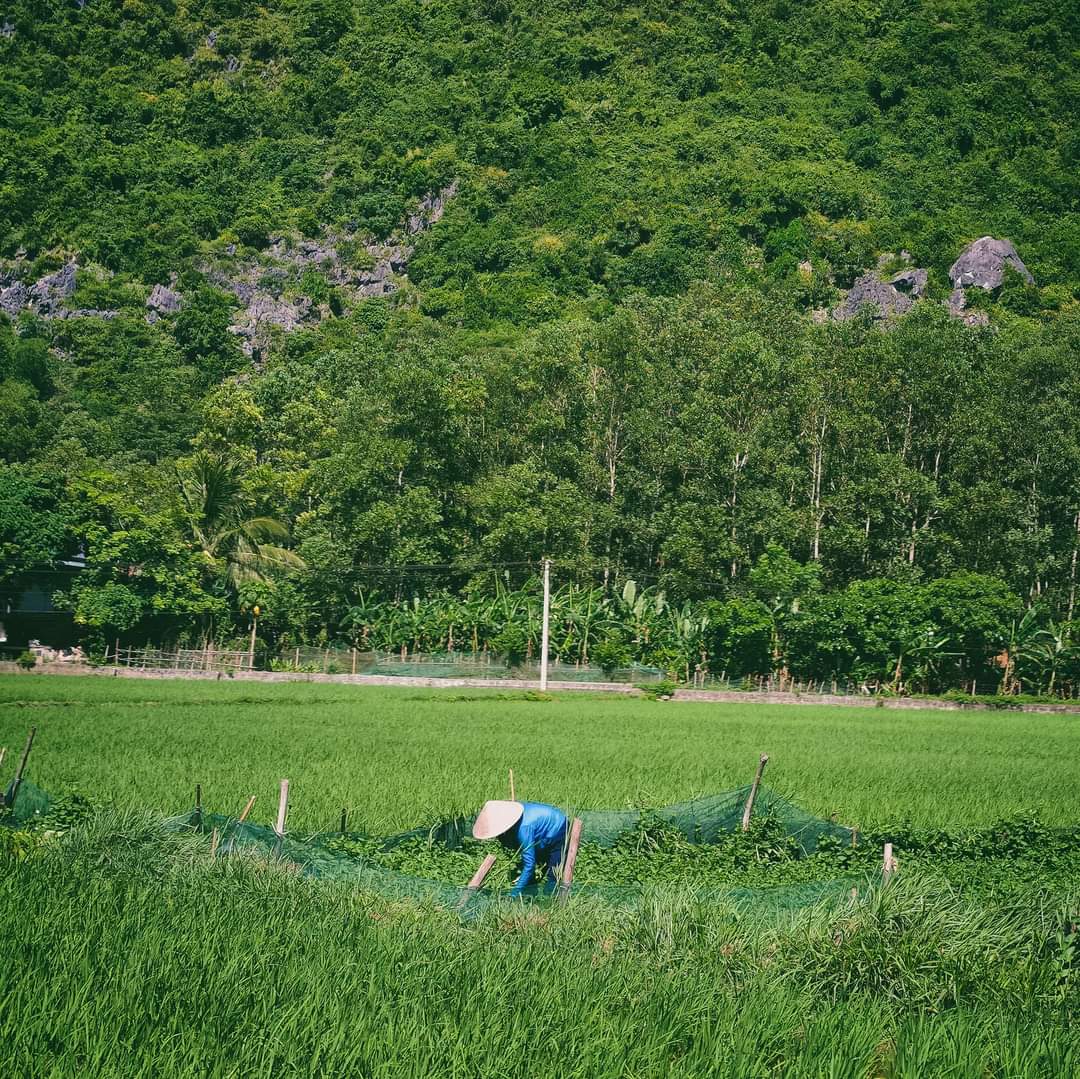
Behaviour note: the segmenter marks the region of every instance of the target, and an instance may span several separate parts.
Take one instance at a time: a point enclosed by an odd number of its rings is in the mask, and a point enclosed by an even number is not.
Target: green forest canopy
[[[877,580],[914,588],[975,575],[1014,604],[970,663],[983,664],[1021,608],[1034,602],[1055,626],[1075,616],[1080,518],[1080,149],[1079,14],[1068,5],[981,2],[654,4],[291,0],[260,7],[245,0],[16,0],[0,12],[0,255],[10,279],[29,283],[76,260],[79,286],[68,307],[111,314],[49,319],[24,309],[0,320],[0,585],[83,545],[91,564],[65,599],[89,634],[192,635],[246,625],[241,611],[260,599],[269,609],[262,631],[281,641],[345,638],[361,594],[406,601],[414,592],[490,593],[500,565],[517,585],[550,553],[563,579],[596,586],[636,579],[682,602],[770,603],[750,579],[772,545],[812,571],[821,597]],[[452,188],[442,220],[419,233],[396,292],[360,298],[311,268],[288,282],[285,299],[322,313],[254,351],[229,329],[241,305],[220,268],[261,262],[274,240],[345,236],[342,256],[364,265],[369,245],[397,236],[422,199]],[[930,274],[926,300],[884,332],[867,317],[843,324],[819,317],[882,253],[904,251]],[[1011,239],[1034,277],[976,297],[991,325],[973,329],[945,313],[949,267],[966,243],[985,234]],[[236,478],[235,498],[217,511],[214,550],[184,489],[209,460]],[[235,573],[260,523],[284,523],[302,560]],[[184,304],[149,324],[145,299],[156,284],[174,288]]]

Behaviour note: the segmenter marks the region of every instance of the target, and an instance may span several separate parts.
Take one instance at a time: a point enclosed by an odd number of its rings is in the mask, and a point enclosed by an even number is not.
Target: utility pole
[[[543,561],[543,608],[540,676],[540,691],[546,691],[548,678],[549,630],[550,610],[550,559],[545,557]]]
[[[260,612],[260,605],[254,605],[252,612],[252,623],[249,647],[248,662],[248,668],[254,671],[254,657],[257,623]]]

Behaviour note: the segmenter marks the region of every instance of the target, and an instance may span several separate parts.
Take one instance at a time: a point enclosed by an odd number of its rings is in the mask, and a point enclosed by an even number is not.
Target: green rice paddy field
[[[0,745],[8,745],[4,783],[30,724],[39,728],[28,777],[51,793],[85,795],[98,809],[87,820],[24,857],[0,847],[0,1061],[12,1075],[672,1076],[1080,1076],[1080,716],[660,702],[582,694],[541,700],[489,691],[385,689],[327,685],[187,682],[15,675],[0,677]],[[747,784],[761,752],[770,753],[767,784],[808,811],[899,841],[902,871],[885,890],[873,884],[874,851],[775,862],[762,845],[699,855],[643,837],[619,854],[618,871],[662,864],[633,904],[615,905],[585,893],[565,905],[498,903],[469,921],[436,903],[389,896],[354,884],[306,879],[281,862],[250,856],[210,859],[208,836],[162,831],[161,818],[190,809],[198,781],[207,809],[235,814],[256,793],[255,820],[271,821],[280,777],[291,779],[290,831],[326,831],[348,806],[351,829],[379,835],[443,819],[505,794],[511,766],[519,795],[579,809],[655,806]],[[766,915],[700,887],[705,870],[754,889],[862,873],[859,892]],[[611,872],[614,863],[583,856],[578,880]],[[457,861],[434,867],[453,881]]]

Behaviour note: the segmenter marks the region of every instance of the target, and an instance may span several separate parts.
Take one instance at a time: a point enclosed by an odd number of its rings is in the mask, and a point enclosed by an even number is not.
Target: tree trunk
[[[1076,603],[1078,559],[1078,548],[1080,548],[1080,510],[1075,517],[1075,529],[1070,571],[1070,586],[1067,621],[1073,622]]]
[[[812,558],[815,562],[820,560],[820,539],[823,522],[823,516],[821,508],[821,497],[823,478],[824,456],[824,441],[827,424],[827,415],[822,415],[820,431],[818,435],[812,461],[812,484],[811,499],[814,517],[814,526],[812,546]]]

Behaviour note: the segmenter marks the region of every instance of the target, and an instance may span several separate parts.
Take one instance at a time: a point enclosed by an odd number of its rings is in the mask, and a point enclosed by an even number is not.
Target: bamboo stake
[[[515,785],[513,769],[509,769],[509,778],[510,800],[516,802]]]
[[[0,747],[0,766],[2,766],[4,759],[6,755],[7,747]]]
[[[273,851],[274,856],[279,856],[281,853],[283,840],[285,832],[285,826],[288,804],[289,780],[283,778],[280,783],[278,815],[274,830],[277,837]]]
[[[201,827],[202,821],[202,793],[201,784],[196,784],[195,807],[195,821],[196,825]]]
[[[236,822],[238,826],[245,821],[253,806],[257,796],[253,794],[249,798]],[[236,833],[239,828],[234,828],[233,834],[227,841],[222,852],[226,854],[232,853],[235,848],[236,842]]]
[[[210,857],[212,861],[216,858],[219,840],[219,832],[217,826],[212,831],[210,851]]]
[[[888,884],[893,876],[898,870],[898,859],[893,855],[893,843],[887,843],[884,845],[883,858],[883,873],[882,880],[883,886]]]
[[[289,779],[282,779],[280,783],[279,800],[279,804],[276,824],[274,829],[280,840],[284,834],[288,803],[289,783]]]
[[[571,827],[570,838],[561,876],[558,892],[559,903],[564,903],[568,897],[572,884],[577,855],[581,839],[582,827],[582,822],[581,818],[575,818]]]
[[[347,827],[347,808],[343,807],[341,811],[340,828],[339,830],[341,834],[345,834]]]
[[[6,800],[6,805],[13,807],[20,787],[25,769],[32,746],[36,732],[36,726],[31,726],[26,743],[11,788],[11,792],[10,799]]]
[[[496,854],[489,854],[482,862],[470,880],[455,909],[460,910],[464,908],[470,899],[481,887],[486,877],[496,862]]]
[[[762,754],[760,758],[759,763],[743,813],[741,828],[743,832],[748,831],[753,807],[765,767],[769,759],[768,754]]]

